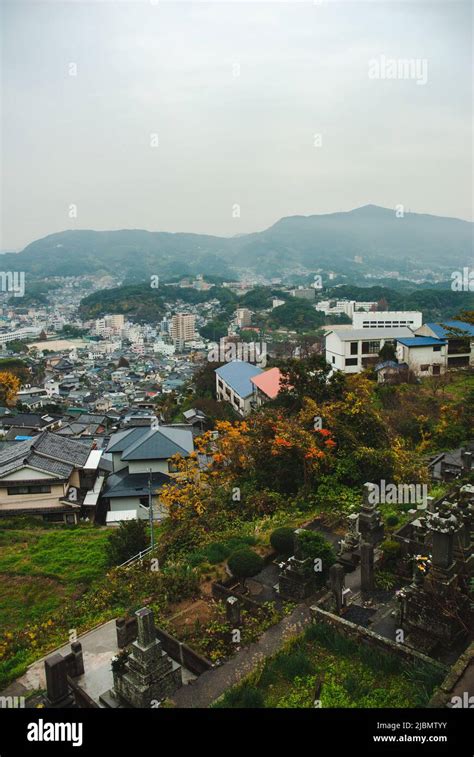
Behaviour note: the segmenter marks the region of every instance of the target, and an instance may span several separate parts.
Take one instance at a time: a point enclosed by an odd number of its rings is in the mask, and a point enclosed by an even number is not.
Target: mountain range
[[[157,232],[129,229],[110,231],[68,230],[52,234],[31,243],[18,253],[5,253],[1,260],[6,270],[21,270],[38,277],[57,275],[80,275],[103,272],[121,276],[128,281],[135,281],[152,274],[164,277],[197,273],[230,276],[246,271],[270,276],[321,269],[347,273],[356,266],[360,272],[369,271],[396,270],[405,273],[413,269],[452,270],[471,264],[473,259],[472,234],[473,224],[465,220],[406,212],[401,218],[393,210],[373,205],[368,205],[350,211],[318,215],[284,217],[264,231],[231,237],[220,237],[202,234]]]

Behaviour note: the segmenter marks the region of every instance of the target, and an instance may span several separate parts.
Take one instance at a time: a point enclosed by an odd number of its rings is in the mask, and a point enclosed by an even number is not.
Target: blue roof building
[[[254,395],[254,386],[250,379],[259,375],[263,372],[261,368],[248,362],[244,361],[235,360],[220,367],[215,370],[216,376],[216,395],[218,400],[229,401],[235,411],[242,415],[246,415],[251,409],[251,401]]]

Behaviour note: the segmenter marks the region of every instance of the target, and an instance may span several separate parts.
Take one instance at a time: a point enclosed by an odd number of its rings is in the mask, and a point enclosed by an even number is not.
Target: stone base
[[[152,705],[152,701],[160,701],[166,698],[175,692],[182,684],[182,679],[181,666],[173,661],[172,668],[158,679],[146,685],[141,684],[134,678],[133,674],[128,673],[117,678],[114,682],[114,691],[118,697],[124,700],[128,705],[136,708],[149,709]]]
[[[106,708],[114,709],[121,708],[124,706],[119,698],[115,696],[115,693],[113,689],[110,689],[105,692],[99,696],[99,700],[102,705]]]
[[[284,599],[301,601],[313,595],[316,589],[313,577],[305,578],[298,576],[281,575],[279,579],[279,595]]]

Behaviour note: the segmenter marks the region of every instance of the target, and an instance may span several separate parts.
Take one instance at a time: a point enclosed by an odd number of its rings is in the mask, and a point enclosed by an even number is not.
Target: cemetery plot
[[[442,676],[439,671],[421,663],[409,664],[396,657],[367,648],[341,636],[334,630],[323,624],[311,624],[304,634],[288,643],[282,651],[266,661],[262,667],[247,678],[239,685],[231,689],[213,706],[221,708],[339,708],[406,708],[426,706],[436,686],[441,682]]]

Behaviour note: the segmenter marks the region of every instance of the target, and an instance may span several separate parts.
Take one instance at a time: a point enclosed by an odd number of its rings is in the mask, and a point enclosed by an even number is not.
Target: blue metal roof
[[[396,340],[405,346],[410,347],[418,347],[439,346],[446,345],[446,341],[442,339],[432,338],[434,337],[429,337],[417,336],[419,337],[405,338],[400,338]]]
[[[448,336],[450,332],[450,328],[458,329],[467,333],[465,335],[474,336],[474,325],[460,321],[455,320],[451,320],[440,323],[427,323],[426,325],[438,338],[442,338]]]
[[[247,397],[253,394],[253,386],[249,379],[262,373],[262,369],[254,365],[244,361],[233,361],[220,367],[215,370],[216,374],[228,384],[236,394],[243,398]]]

